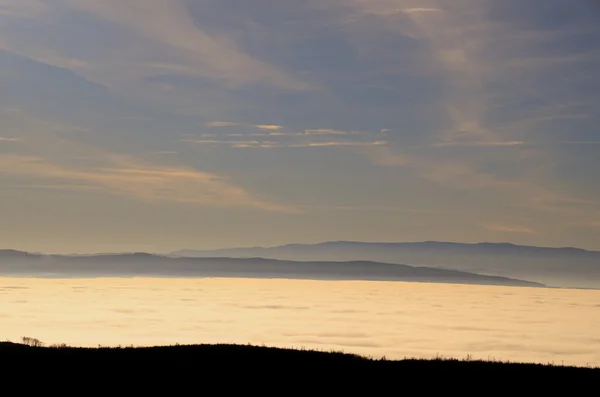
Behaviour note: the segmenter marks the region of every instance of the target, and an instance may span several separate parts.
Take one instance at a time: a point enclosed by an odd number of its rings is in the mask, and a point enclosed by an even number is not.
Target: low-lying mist
[[[204,343],[246,343],[343,351],[390,358],[442,356],[464,358],[468,354],[475,358],[583,365],[600,365],[600,291],[394,282],[272,280],[256,279],[208,279],[115,278],[79,279],[1,278],[0,283],[0,339],[20,340],[21,336],[31,336],[46,342],[85,346],[110,345],[142,345]]]

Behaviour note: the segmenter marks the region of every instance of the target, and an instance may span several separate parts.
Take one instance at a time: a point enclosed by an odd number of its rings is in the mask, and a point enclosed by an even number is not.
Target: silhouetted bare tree
[[[44,343],[38,339],[24,336],[23,338],[22,336],[22,343],[29,346],[36,347],[40,347],[44,346]]]

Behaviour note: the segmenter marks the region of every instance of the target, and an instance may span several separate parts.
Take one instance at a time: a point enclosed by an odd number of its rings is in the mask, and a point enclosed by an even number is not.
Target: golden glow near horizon
[[[479,286],[391,282],[273,280],[253,279],[157,279],[135,278],[99,279],[64,279],[2,278],[0,282],[0,339],[18,340],[23,336],[35,337],[45,342],[87,346],[129,344],[139,345],[217,343],[248,343],[275,346],[343,351],[392,358],[442,356],[464,358],[468,354],[475,358],[582,365],[600,365],[600,291]]]

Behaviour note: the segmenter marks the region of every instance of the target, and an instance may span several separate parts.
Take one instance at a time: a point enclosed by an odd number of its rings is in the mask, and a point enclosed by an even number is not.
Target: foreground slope
[[[5,385],[19,377],[31,380],[20,384],[21,392],[26,392],[37,385],[45,390],[52,387],[65,388],[76,385],[80,392],[105,388],[112,389],[112,394],[122,392],[124,387],[134,387],[138,393],[142,390],[162,391],[174,396],[175,390],[187,390],[186,394],[227,395],[235,389],[250,391],[277,391],[279,395],[296,394],[300,388],[317,395],[348,393],[354,395],[384,391],[388,394],[430,394],[434,389],[448,394],[479,395],[502,389],[520,394],[532,393],[536,395],[545,390],[559,394],[578,395],[590,387],[596,387],[600,377],[600,369],[474,361],[444,360],[404,360],[398,361],[374,360],[354,355],[346,354],[234,345],[204,345],[137,348],[36,348],[14,344],[0,344],[0,369]],[[48,376],[52,382],[38,382],[42,376]]]
[[[255,258],[173,258],[143,253],[129,254],[78,256],[66,256],[30,254],[17,251],[0,251],[0,275],[68,277],[93,276],[151,276],[174,277],[222,277],[316,279],[400,281],[431,282],[491,285],[540,287],[544,285],[527,281],[495,276],[488,276],[459,271],[364,261],[332,262],[302,262]]]

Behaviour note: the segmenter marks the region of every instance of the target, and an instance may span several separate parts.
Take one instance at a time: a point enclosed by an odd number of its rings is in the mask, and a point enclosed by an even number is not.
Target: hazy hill
[[[482,275],[451,270],[381,263],[369,261],[355,261],[337,262],[327,261],[303,262],[256,258],[174,258],[144,253],[80,256],[41,255],[24,253],[16,251],[0,251],[0,275],[60,277],[99,276],[129,276],[138,275],[173,277],[226,277],[320,279],[409,281],[518,286],[543,286],[536,283],[503,277]]]
[[[536,281],[552,286],[590,288],[600,288],[600,252],[573,248],[554,248],[525,246],[503,243],[485,243],[469,244],[438,242],[394,243],[345,242],[341,241],[309,245],[293,244],[268,248],[254,247],[207,251],[183,250],[170,254],[175,256],[212,257],[220,256],[233,257],[260,257],[287,260],[310,261],[318,260],[329,261],[369,260],[381,262],[445,268],[488,275],[495,275]]]

